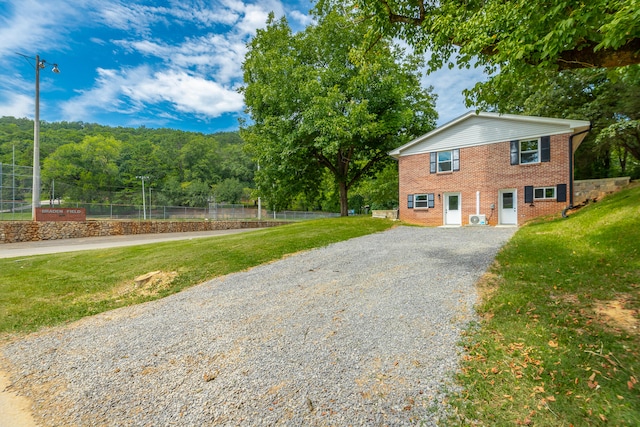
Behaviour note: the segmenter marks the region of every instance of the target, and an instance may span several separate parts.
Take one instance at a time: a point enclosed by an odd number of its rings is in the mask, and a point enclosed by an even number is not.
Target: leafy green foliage
[[[482,93],[482,97],[476,97],[471,91],[469,95],[480,108],[508,113],[590,120],[592,129],[576,153],[576,179],[631,175],[640,178],[638,167],[640,163],[640,133],[637,126],[637,121],[640,117],[640,64],[612,70],[597,69],[583,70],[569,70],[558,73],[550,71],[539,70],[529,78],[522,78],[505,87],[493,81],[477,84],[475,94]]]
[[[261,166],[255,178],[260,193],[272,208],[287,206],[296,195],[303,193],[308,200],[317,199],[325,171],[329,173],[339,196],[341,215],[347,215],[348,190],[364,177],[373,175],[389,161],[387,152],[433,127],[436,115],[430,90],[420,88],[419,73],[420,63],[416,58],[404,56],[400,50],[382,41],[365,54],[357,53],[367,29],[357,22],[330,11],[315,24],[294,35],[285,20],[276,21],[272,15],[265,30],[260,30],[252,41],[243,66],[245,85],[242,90],[252,122],[241,129],[241,135],[247,142],[251,154]]]
[[[60,182],[68,184],[68,194],[72,199],[94,202],[93,196],[100,190],[113,188],[118,178],[119,170],[115,161],[120,155],[122,143],[112,137],[96,136],[86,136],[81,143],[73,143],[60,146],[53,154],[46,158],[43,167],[42,179],[46,182],[57,178]]]
[[[349,217],[301,222],[238,234],[104,250],[77,252],[12,259],[0,259],[0,333],[23,333],[70,321],[119,307],[160,298],[218,276],[240,271],[260,264],[279,259],[285,255],[388,229],[394,224],[390,221],[361,217]],[[157,270],[177,274],[168,276],[170,280],[162,285],[149,288],[133,286],[133,280],[140,275]]]
[[[360,197],[361,203],[351,207],[357,210],[361,207],[368,205],[370,209],[398,209],[398,188],[399,184],[398,169],[397,163],[393,162],[388,165],[373,177],[362,181],[353,189],[352,194]]]
[[[521,228],[499,254],[482,287],[486,297],[478,309],[482,321],[465,337],[466,354],[459,380],[464,390],[453,401],[458,410],[456,419],[463,425],[638,425],[640,418],[638,374],[640,370],[640,340],[638,312],[640,308],[640,231],[640,187],[636,185],[588,206],[564,219],[537,222]]]
[[[419,52],[428,52],[430,56],[429,65],[433,69],[456,64],[462,67],[480,66],[485,68],[495,86],[509,87],[522,79],[531,80],[537,70],[561,70],[583,68],[616,68],[640,63],[640,10],[637,0],[594,0],[579,2],[560,0],[541,1],[519,0],[474,0],[470,1],[450,0],[433,1],[429,0],[358,0],[344,1],[337,2],[346,4],[345,9],[357,14],[367,21],[372,28],[367,43],[375,42],[380,34],[394,36],[406,41]],[[492,95],[476,87],[472,91],[476,98]],[[317,5],[322,11],[337,1],[324,0]]]
[[[144,184],[154,193],[153,202],[168,205],[205,206],[213,193],[213,187],[229,179],[237,179],[243,187],[253,187],[254,164],[244,150],[244,142],[237,132],[226,132],[209,135],[168,129],[128,128],[116,128],[79,122],[41,123],[41,157],[43,193],[49,192],[54,186],[56,198],[86,202],[141,203],[141,175],[150,177]],[[16,165],[31,165],[33,152],[33,124],[32,120],[1,117],[0,122],[0,163],[12,164],[14,151]]]

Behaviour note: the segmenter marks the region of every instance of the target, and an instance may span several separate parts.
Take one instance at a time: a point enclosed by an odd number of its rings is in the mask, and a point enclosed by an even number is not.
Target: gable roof
[[[458,148],[488,144],[507,141],[533,138],[548,135],[583,132],[574,141],[574,150],[581,143],[590,127],[589,121],[493,113],[471,111],[426,134],[419,137],[396,149],[389,152],[390,156],[397,158],[402,156]]]

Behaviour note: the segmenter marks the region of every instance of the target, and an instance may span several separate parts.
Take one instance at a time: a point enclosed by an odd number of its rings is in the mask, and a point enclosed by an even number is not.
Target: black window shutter
[[[541,162],[550,162],[550,136],[544,136],[542,137],[541,138]]]
[[[454,149],[456,150],[452,150],[452,170],[455,171],[459,171],[460,169],[460,150],[458,149]]]
[[[408,194],[407,203],[407,208],[411,209],[413,208],[414,198],[413,194]]]
[[[515,165],[519,164],[519,140],[515,140],[510,142],[510,157],[511,165]]]
[[[525,193],[525,203],[533,203],[533,202],[534,190],[533,192],[534,187],[532,186],[526,186],[524,187]]]
[[[434,208],[434,193],[429,193],[427,199],[428,197],[428,208]]]
[[[556,188],[556,201],[559,202],[566,202],[567,198],[567,185],[565,184],[558,184]]]
[[[430,173],[436,173],[437,167],[437,153],[435,152],[431,152],[430,155]]]

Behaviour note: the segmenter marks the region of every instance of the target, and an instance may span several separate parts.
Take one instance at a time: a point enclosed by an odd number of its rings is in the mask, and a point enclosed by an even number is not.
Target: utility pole
[[[136,178],[141,179],[142,183],[142,190],[143,210],[143,219],[146,220],[146,205],[145,188],[144,183],[145,179],[149,179],[149,177],[147,176],[136,176]]]
[[[34,128],[34,141],[33,164],[32,198],[32,220],[36,221],[36,210],[40,205],[40,191],[41,187],[40,182],[40,155],[39,151],[40,117],[39,119],[40,111],[40,86],[39,82],[40,78],[40,69],[44,69],[47,65],[47,61],[43,59],[41,60],[39,54],[34,58],[18,53],[21,56],[30,61],[35,59],[35,105]],[[52,72],[59,73],[60,71],[57,64],[53,64],[52,68]]]

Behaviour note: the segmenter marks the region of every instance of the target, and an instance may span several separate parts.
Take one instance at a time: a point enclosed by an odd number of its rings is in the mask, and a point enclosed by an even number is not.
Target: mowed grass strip
[[[239,271],[281,258],[286,255],[385,230],[394,226],[391,221],[366,217],[348,217],[308,221],[233,235],[110,249],[6,259],[0,259],[0,334],[5,336],[29,332],[75,320],[119,307],[160,298],[215,277]],[[134,286],[134,278],[152,271],[161,271],[160,279],[143,286]]]
[[[640,186],[636,185],[588,206],[564,219],[542,221],[522,227],[498,255],[496,261],[480,286],[484,297],[479,307],[480,322],[469,330],[464,341],[466,353],[458,380],[463,389],[453,400],[456,412],[451,425],[515,426],[519,425],[546,426],[640,426],[640,212]]]

